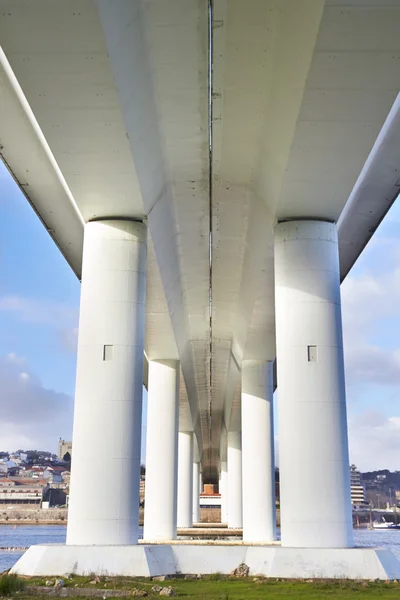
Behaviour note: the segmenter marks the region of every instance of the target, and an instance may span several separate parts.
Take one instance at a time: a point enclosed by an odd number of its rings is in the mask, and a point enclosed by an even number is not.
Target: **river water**
[[[21,525],[16,526],[8,525],[0,525],[0,548],[24,548],[34,544],[49,543],[64,543],[66,535],[66,526],[44,525],[31,525],[33,526]],[[354,534],[355,542],[357,546],[369,546],[390,549],[400,560],[400,530],[390,531],[383,531],[363,529],[355,529]],[[23,551],[0,551],[0,572],[13,566],[18,559],[22,556]]]

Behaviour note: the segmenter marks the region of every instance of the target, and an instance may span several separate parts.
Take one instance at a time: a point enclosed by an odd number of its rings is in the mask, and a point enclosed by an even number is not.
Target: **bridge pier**
[[[73,452],[67,537],[67,545],[113,545],[136,544],[138,540],[138,525],[144,336],[146,280],[146,226],[141,222],[113,219],[90,222],[85,226],[80,312],[73,435]],[[109,478],[103,475],[108,472],[112,474],[112,486]]]
[[[237,432],[228,432],[227,438],[228,490],[228,528],[242,528],[243,522],[242,495],[242,448],[241,431]]]
[[[228,480],[227,461],[221,461],[220,469],[219,490],[221,497],[221,523],[228,523],[228,501],[227,497],[228,493]]]
[[[200,522],[200,504],[199,500],[200,490],[200,463],[194,460],[193,465],[193,490],[192,497],[193,503],[192,518],[192,522],[196,523]]]
[[[242,364],[242,399],[241,403],[242,425],[242,457],[243,465],[242,469],[243,491],[243,541],[248,542],[269,542],[275,539],[276,518],[275,503],[275,475],[274,452],[273,417],[273,377],[272,362],[251,360],[245,360]]]
[[[172,540],[176,538],[177,520],[177,478],[178,444],[179,397],[180,375],[180,363],[176,360],[151,360],[149,364],[147,421],[145,508],[143,538],[148,541]]]
[[[179,432],[178,441],[178,488],[177,511],[177,524],[178,528],[188,528],[192,527],[193,496],[193,432]]]
[[[347,548],[353,545],[344,369],[343,352],[337,229],[335,224],[321,221],[301,220],[279,223],[275,230],[276,335],[279,408],[280,483],[281,537],[283,546],[309,548]]]

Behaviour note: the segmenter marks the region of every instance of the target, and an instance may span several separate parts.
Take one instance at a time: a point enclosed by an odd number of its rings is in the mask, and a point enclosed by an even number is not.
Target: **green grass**
[[[316,581],[311,582],[260,579],[256,582],[253,577],[238,579],[231,578],[220,575],[214,575],[198,580],[173,579],[163,582],[157,582],[142,578],[121,578],[105,577],[95,586],[88,584],[94,576],[82,577],[73,576],[65,581],[66,587],[73,587],[77,584],[81,587],[92,587],[109,589],[143,589],[147,591],[150,599],[158,597],[160,595],[151,593],[151,589],[154,585],[167,586],[171,585],[175,592],[175,597],[193,600],[278,600],[293,600],[305,598],[312,600],[326,599],[331,600],[352,600],[361,599],[371,600],[400,599],[400,583],[390,582]],[[33,579],[27,581],[27,585],[44,585],[45,579]],[[23,592],[18,598],[25,600]]]
[[[25,583],[22,579],[19,578],[15,575],[11,575],[5,574],[0,577],[0,596],[10,596],[16,592],[20,592],[24,589]]]

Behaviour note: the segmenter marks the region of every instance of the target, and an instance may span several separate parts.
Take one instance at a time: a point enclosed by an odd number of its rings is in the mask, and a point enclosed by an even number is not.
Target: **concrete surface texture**
[[[400,564],[391,553],[385,550],[365,549],[319,549],[281,548],[273,546],[262,546],[230,545],[160,544],[156,545],[115,546],[87,546],[43,545],[32,546],[11,570],[12,573],[34,576],[60,576],[72,573],[79,575],[94,573],[101,575],[139,576],[147,577],[160,575],[183,574],[209,574],[216,573],[229,574],[241,564],[246,564],[250,569],[249,574],[283,578],[327,578],[381,580],[400,578]]]

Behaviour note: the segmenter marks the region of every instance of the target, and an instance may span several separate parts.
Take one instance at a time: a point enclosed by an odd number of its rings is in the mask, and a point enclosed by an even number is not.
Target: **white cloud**
[[[355,464],[360,470],[364,471],[384,469],[395,470],[399,470],[400,466],[400,416],[387,417],[378,411],[368,411],[349,419],[349,433],[350,461]]]
[[[400,469],[400,403],[394,402],[400,394],[392,391],[400,382],[400,239],[394,238],[376,237],[369,247],[363,260],[364,269],[361,274],[348,276],[342,286],[342,295],[344,346],[349,412],[349,433],[350,459],[362,470],[367,470],[388,468],[394,470]],[[376,406],[376,411],[367,410],[363,404],[366,400]]]
[[[382,260],[375,269],[357,276],[349,275],[341,287],[342,299],[344,345],[347,380],[349,384],[368,381],[378,383],[392,384],[400,382],[400,336],[393,335],[393,339],[398,343],[398,347],[385,347],[384,339],[381,341],[384,330],[383,324],[391,320],[400,319],[400,240],[384,237],[367,250],[372,261],[380,257],[380,251],[383,245],[385,250]],[[396,253],[399,257],[399,267],[387,269],[384,258],[387,252],[391,258]]]
[[[7,358],[10,363],[11,362],[18,364],[24,364],[24,362],[25,362],[23,358],[19,357],[13,352],[12,352],[7,355]]]
[[[15,314],[23,321],[28,323],[48,325],[55,329],[61,347],[68,351],[76,352],[77,347],[78,317],[78,309],[67,304],[54,302],[46,300],[38,300],[15,295],[5,295],[0,298],[0,312],[6,312]]]
[[[78,310],[66,304],[42,300],[33,299],[15,295],[7,295],[0,297],[0,311],[5,311],[18,314],[21,319],[28,322],[49,324],[56,325],[61,323],[77,322]]]
[[[6,357],[0,357],[0,450],[14,450],[19,448],[30,449],[48,449],[55,452],[59,436],[70,440],[72,426],[73,402],[71,396],[44,388],[40,381],[34,374],[30,372],[27,364],[12,352]]]

